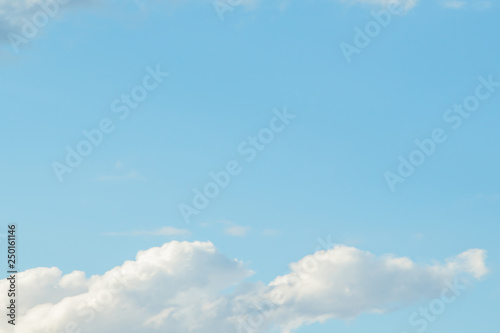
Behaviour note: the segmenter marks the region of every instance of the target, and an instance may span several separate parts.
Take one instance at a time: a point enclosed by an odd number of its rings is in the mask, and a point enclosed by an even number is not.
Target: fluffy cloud
[[[447,281],[469,276],[479,279],[487,273],[484,250],[469,250],[441,264],[421,265],[403,257],[379,256],[351,247],[339,246],[310,255],[290,265],[290,273],[276,278],[268,284],[242,282],[253,273],[239,261],[225,257],[209,242],[174,242],[137,253],[136,261],[128,261],[104,274],[87,278],[82,271],[64,275],[56,268],[37,268],[20,273],[18,277],[20,290],[17,329],[25,333],[74,332],[112,333],[117,332],[141,333],[170,332],[180,333],[193,332],[202,333],[231,332],[240,333],[261,332],[271,327],[279,328],[283,332],[290,332],[303,325],[332,318],[349,319],[364,313],[382,313],[426,299],[438,298]],[[7,300],[5,293],[0,293],[0,305],[5,305]],[[0,280],[0,290],[7,290],[7,280]]]
[[[139,252],[135,261],[127,261],[123,265],[112,269],[101,276],[93,276],[82,281],[79,273],[64,275],[56,268],[37,268],[19,274],[19,320],[17,324],[18,331],[27,333],[68,332],[78,331],[98,333],[103,332],[155,332],[167,326],[177,332],[197,331],[197,325],[205,325],[211,330],[229,328],[220,317],[227,302],[219,293],[250,275],[251,271],[245,268],[241,262],[227,258],[218,252],[211,243],[170,242],[161,247]],[[1,280],[0,290],[6,290],[7,280]],[[6,304],[6,298],[2,294],[0,304]],[[29,291],[34,289],[39,291],[34,297]]]
[[[419,265],[404,257],[385,256],[377,257],[370,253],[352,247],[338,246],[331,250],[317,252],[313,255],[307,256],[296,263],[291,264],[291,273],[277,278],[268,285],[268,289],[261,298],[271,300],[275,310],[267,313],[268,326],[278,322],[284,332],[290,332],[302,325],[332,318],[343,319],[351,319],[363,313],[382,313],[407,306],[419,300],[439,297],[446,284],[464,273],[479,279],[487,273],[485,262],[485,251],[476,249],[470,250],[447,260],[446,264],[429,266]]]

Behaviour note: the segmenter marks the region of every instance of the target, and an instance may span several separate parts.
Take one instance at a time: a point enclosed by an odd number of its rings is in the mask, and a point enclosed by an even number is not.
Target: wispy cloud
[[[225,234],[230,236],[237,237],[242,237],[246,235],[247,235],[250,230],[250,227],[241,226],[237,225],[232,225],[224,229]]]
[[[453,1],[445,1],[443,4],[444,7],[452,9],[460,9],[465,7],[466,3],[467,2],[461,1],[451,0]]]
[[[486,1],[482,0],[478,1],[470,0],[464,1],[466,0],[444,0],[446,1],[442,1],[442,6],[446,8],[453,9],[457,10],[462,9],[485,10],[491,8],[493,5],[492,1]]]
[[[190,235],[190,231],[186,229],[179,229],[172,227],[166,226],[168,227],[163,227],[159,229],[153,230],[139,230],[135,231],[115,232],[110,232],[104,234],[110,236],[144,236],[142,235],[151,236],[183,236]]]
[[[473,9],[478,10],[485,10],[490,8],[493,7],[493,2],[491,1],[476,1],[471,4],[473,8]]]
[[[397,6],[402,6],[405,10],[409,10],[415,7],[417,4],[419,0],[341,0],[344,2],[352,4],[364,4],[378,6],[386,7],[390,5]]]
[[[415,239],[419,240],[423,240],[425,238],[425,234],[421,232],[419,232],[415,234],[414,237]]]
[[[280,234],[281,232],[279,230],[269,229],[264,229],[262,232],[263,235],[266,236],[276,236]]]
[[[78,7],[88,7],[93,5],[94,0],[73,0],[69,1],[57,0],[0,0],[0,42],[10,42],[15,50],[19,51],[19,47],[27,43],[31,40],[37,37],[42,30],[55,19],[61,16],[67,9]]]
[[[205,228],[209,227],[212,225],[221,225],[219,224],[225,225],[223,229],[225,234],[229,236],[236,237],[241,237],[245,236],[251,231],[251,227],[241,226],[236,224],[230,221],[224,220],[223,221],[207,222],[200,223],[200,227],[201,226]]]
[[[126,169],[122,161],[117,161],[114,168],[113,172],[109,174],[98,177],[98,181],[109,182],[118,182],[138,180],[145,180],[146,178],[140,174],[140,172],[134,169],[125,170]]]
[[[500,194],[487,194],[479,193],[472,199],[477,202],[494,203],[500,203]]]

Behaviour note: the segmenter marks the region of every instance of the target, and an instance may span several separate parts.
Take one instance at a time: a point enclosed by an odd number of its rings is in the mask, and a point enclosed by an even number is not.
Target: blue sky
[[[255,273],[243,280],[247,283],[268,283],[292,270],[288,265],[318,251],[318,238],[329,244],[346,245],[381,256],[407,257],[420,266],[439,263],[470,249],[486,250],[488,271],[426,328],[426,332],[488,332],[497,327],[494,314],[500,295],[498,228],[500,208],[499,160],[496,145],[500,138],[500,94],[499,45],[495,33],[499,28],[497,3],[482,1],[401,1],[402,14],[391,14],[390,22],[348,61],[341,48],[342,42],[356,47],[356,28],[364,30],[390,1],[277,1],[245,1],[219,17],[211,2],[79,2],[65,5],[16,51],[6,36],[0,45],[2,153],[5,161],[0,164],[3,224],[17,223],[19,231],[20,270],[57,266],[64,274],[82,270],[88,279],[136,257],[137,253],[175,240],[211,242],[226,257],[240,260]],[[299,327],[295,332],[418,332],[407,323],[410,315],[433,297],[378,314],[362,311],[353,318],[335,318]],[[211,181],[210,173],[223,171],[230,161],[236,161],[241,170],[220,193],[186,223],[178,207],[192,204],[194,188],[201,190]],[[81,132],[97,129],[104,118],[114,127],[79,165],[58,179],[53,162],[64,164],[68,146],[74,150],[85,137]],[[399,176],[400,156],[407,160],[418,147],[414,140],[428,141],[435,129],[441,129],[447,139],[437,144],[408,177],[391,188],[386,179],[387,171]],[[238,147],[260,133],[284,110],[293,117],[249,163]],[[23,36],[22,17],[33,17],[41,8],[22,0],[14,10],[6,0],[0,19],[0,33]],[[474,101],[478,87],[485,96],[456,130],[444,116],[454,105]],[[122,119],[111,104],[134,91],[147,91],[147,96]],[[153,70],[168,73],[157,81],[150,74]],[[151,90],[140,89],[147,75]]]

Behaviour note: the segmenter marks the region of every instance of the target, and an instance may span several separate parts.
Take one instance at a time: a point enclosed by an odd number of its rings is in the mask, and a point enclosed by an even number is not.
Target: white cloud
[[[472,249],[461,254],[449,260],[448,265],[452,270],[458,271],[462,271],[467,272],[472,275],[477,279],[481,278],[489,272],[485,264],[486,255],[485,251],[478,249]]]
[[[416,264],[408,258],[389,256],[377,257],[370,253],[346,246],[337,246],[331,250],[318,252],[306,257],[291,265],[291,273],[277,278],[269,284],[271,288],[266,293],[268,299],[272,299],[272,293],[276,294],[278,309],[269,317],[269,321],[281,323],[282,331],[289,332],[303,325],[332,318],[343,319],[351,319],[363,313],[382,313],[411,304],[423,298],[431,299],[439,296],[447,281],[452,281],[462,273],[471,274],[477,279],[488,273],[484,263],[485,251],[476,249],[470,250],[448,260],[446,264],[429,266]]]
[[[167,226],[156,230],[143,230],[135,231],[117,232],[113,232],[105,233],[105,235],[112,236],[139,236],[143,235],[158,236],[172,236],[189,235],[190,231],[186,229],[179,229],[172,227]]]
[[[209,242],[170,242],[162,246],[139,252],[135,261],[128,261],[104,274],[86,278],[81,271],[65,275],[57,268],[36,268],[18,274],[19,301],[17,330],[24,333],[37,333],[75,331],[98,333],[152,333],[161,332],[184,333],[195,332],[200,333],[233,332],[237,333],[262,332],[271,327],[277,327],[283,332],[290,332],[303,325],[332,318],[349,319],[364,313],[383,313],[428,298],[439,297],[445,283],[465,274],[480,278],[488,272],[484,263],[485,251],[476,249],[467,251],[441,265],[420,265],[405,257],[379,256],[347,246],[337,246],[329,250],[316,252],[290,265],[291,273],[275,278],[269,285],[241,283],[253,273],[239,261],[225,257]],[[5,305],[8,301],[6,293],[0,293],[0,305]],[[8,281],[0,280],[0,290],[6,290]],[[230,292],[226,291],[233,286],[238,287]]]

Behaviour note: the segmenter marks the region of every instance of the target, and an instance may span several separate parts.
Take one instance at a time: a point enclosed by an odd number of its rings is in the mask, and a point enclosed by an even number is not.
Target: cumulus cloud
[[[384,256],[378,257],[370,253],[352,247],[337,246],[327,251],[319,251],[291,265],[291,273],[277,278],[271,282],[263,298],[273,300],[277,310],[268,315],[269,324],[279,323],[283,332],[290,332],[308,323],[321,322],[329,318],[352,319],[363,313],[383,313],[409,305],[420,300],[438,297],[448,281],[452,281],[463,273],[472,275],[476,278],[483,277],[487,272],[484,261],[485,251],[476,249],[470,250],[450,259],[443,265],[419,265],[405,257]]]
[[[241,262],[222,255],[211,242],[169,242],[162,246],[139,252],[135,260],[114,268],[102,275],[86,277],[82,271],[64,275],[56,268],[37,268],[20,273],[18,279],[20,288],[17,330],[27,333],[65,332],[82,331],[97,333],[113,333],[117,332],[142,333],[168,332],[179,333],[193,332],[202,333],[229,332],[241,333],[262,332],[272,327],[286,333],[304,325],[333,318],[350,319],[364,313],[382,313],[426,299],[438,297],[447,282],[459,277],[466,279],[483,277],[488,271],[484,263],[485,251],[477,249],[469,250],[441,264],[426,265],[418,264],[406,257],[379,256],[351,247],[341,246],[319,251],[290,265],[290,273],[277,277],[268,284],[243,282],[253,272]],[[5,293],[0,293],[0,303],[3,307],[8,300]],[[0,280],[0,290],[7,290],[7,280]]]

